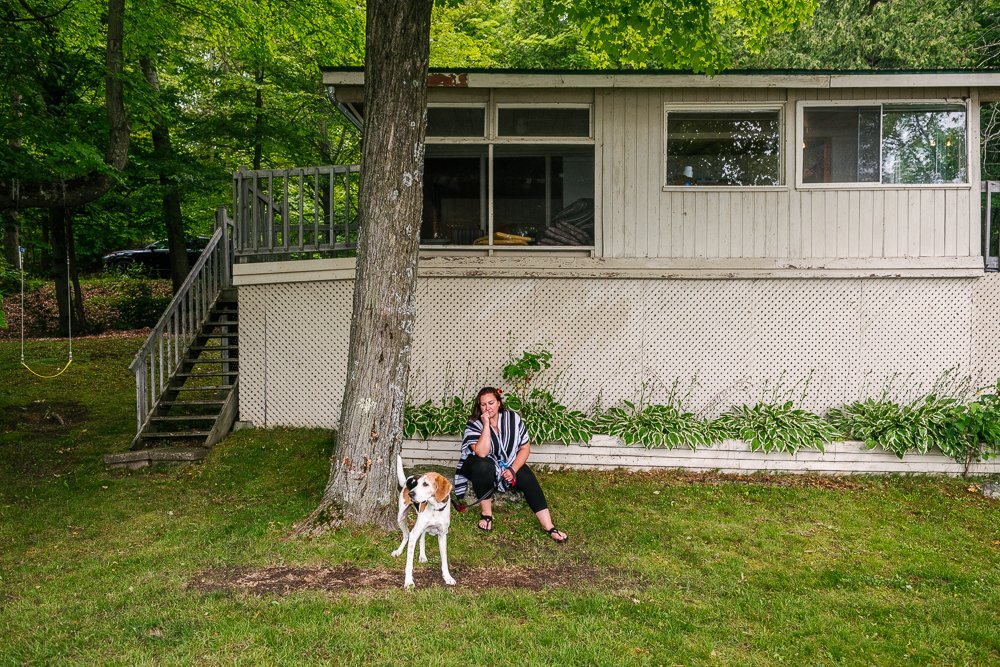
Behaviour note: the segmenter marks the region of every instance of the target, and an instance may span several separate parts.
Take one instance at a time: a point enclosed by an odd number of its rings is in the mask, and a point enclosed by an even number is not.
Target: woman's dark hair
[[[480,405],[480,401],[483,396],[487,394],[493,394],[496,398],[499,404],[498,414],[504,410],[504,407],[501,389],[494,387],[483,387],[478,393],[474,401],[471,420],[480,421],[482,413]]]

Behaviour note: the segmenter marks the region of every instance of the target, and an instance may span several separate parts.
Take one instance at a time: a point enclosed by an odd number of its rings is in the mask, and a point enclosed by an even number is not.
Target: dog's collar
[[[440,511],[447,507],[450,501],[438,502],[433,496],[426,501],[433,511]]]

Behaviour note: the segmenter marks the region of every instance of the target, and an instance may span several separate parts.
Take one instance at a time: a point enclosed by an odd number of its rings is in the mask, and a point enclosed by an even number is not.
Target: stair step
[[[232,389],[234,385],[208,385],[202,386],[184,385],[182,386],[170,387],[170,391],[215,391],[228,390]]]
[[[231,344],[227,345],[216,345],[212,346],[204,345],[193,345],[188,348],[190,350],[206,351],[219,350],[237,350],[240,346],[237,344]]]
[[[240,362],[239,357],[229,357],[228,359],[224,357],[208,357],[206,360],[201,357],[184,357],[184,361],[190,364],[233,364],[234,366]]]
[[[175,373],[174,377],[196,378],[199,377],[225,377],[238,374],[238,371],[234,370],[228,371],[223,371],[210,372],[181,372]]]
[[[142,438],[147,439],[159,439],[204,438],[210,435],[211,431],[189,431],[159,432],[151,431],[142,433]]]
[[[151,418],[151,422],[168,422],[199,421],[204,421],[209,420],[214,421],[218,418],[218,414],[210,414],[206,415],[177,415],[155,416]]]
[[[169,406],[175,406],[179,407],[184,406],[220,406],[225,404],[226,400],[224,399],[210,399],[206,400],[168,401],[161,401],[160,405]]]

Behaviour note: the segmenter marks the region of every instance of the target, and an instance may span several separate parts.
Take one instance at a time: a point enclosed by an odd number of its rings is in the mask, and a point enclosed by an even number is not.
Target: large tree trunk
[[[175,179],[163,168],[172,161],[172,147],[168,127],[161,113],[156,116],[151,133],[154,151],[159,167],[159,173],[163,210],[169,249],[169,263],[174,294],[178,292],[189,271],[189,264],[187,256],[183,220],[178,185]],[[139,59],[146,79],[158,96],[160,92],[160,86],[155,65],[149,57]]]
[[[341,522],[378,525],[389,529],[394,523],[396,484],[393,461],[401,449],[403,420],[415,310],[416,268],[421,211],[429,32],[432,0],[368,0],[367,7],[365,86],[365,115],[360,202],[360,227],[347,378],[335,453],[332,458],[330,476],[319,508],[296,530],[300,534],[314,534]]]

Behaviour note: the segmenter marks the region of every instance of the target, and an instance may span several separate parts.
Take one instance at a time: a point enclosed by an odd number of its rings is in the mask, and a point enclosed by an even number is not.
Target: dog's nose
[[[415,500],[416,493],[414,493],[416,492],[412,490],[408,492],[408,495],[411,500]]]

